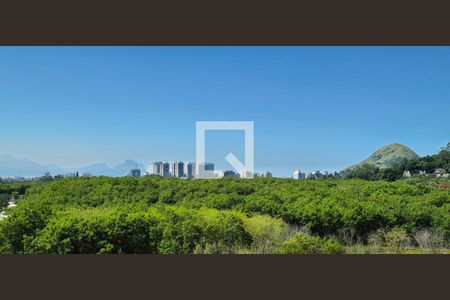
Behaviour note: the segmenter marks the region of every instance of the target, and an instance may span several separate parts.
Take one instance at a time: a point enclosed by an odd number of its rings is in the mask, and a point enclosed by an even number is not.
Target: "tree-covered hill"
[[[369,165],[374,166],[381,169],[391,167],[397,163],[403,160],[417,159],[420,157],[413,150],[403,145],[395,143],[383,147],[374,152],[372,155],[355,166],[360,166],[365,164]]]
[[[343,177],[348,178],[356,178],[368,180],[387,180],[392,181],[400,179],[406,176],[408,177],[417,175],[421,175],[425,177],[450,177],[450,142],[446,146],[442,147],[440,151],[436,154],[422,157],[416,157],[410,158],[404,157],[400,159],[397,159],[395,163],[391,164],[387,167],[382,168],[373,163],[367,162],[356,165],[343,171]]]

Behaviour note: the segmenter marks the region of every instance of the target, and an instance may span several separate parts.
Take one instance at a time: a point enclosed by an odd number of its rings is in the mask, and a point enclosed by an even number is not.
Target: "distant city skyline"
[[[0,118],[2,125],[0,132],[0,154],[9,154],[20,159],[29,159],[43,165],[51,164],[66,168],[102,163],[115,166],[130,158],[147,166],[154,161],[195,161],[195,122],[200,120],[221,121],[226,120],[255,121],[255,172],[268,170],[278,177],[291,177],[294,171],[311,172],[316,170],[339,171],[366,158],[377,149],[392,142],[404,144],[423,156],[435,153],[450,140],[448,116],[450,109],[450,47],[0,47]],[[243,156],[242,134],[231,132],[207,134],[207,160],[215,163],[217,169],[232,170],[223,157],[232,151],[240,160]]]

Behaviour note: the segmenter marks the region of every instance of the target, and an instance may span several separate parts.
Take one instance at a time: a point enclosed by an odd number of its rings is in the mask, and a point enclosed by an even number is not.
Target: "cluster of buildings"
[[[326,171],[322,173],[323,172],[317,171],[311,172],[307,174],[300,171],[301,170],[297,170],[293,172],[292,177],[292,178],[297,180],[304,179],[313,179],[332,178],[337,178],[341,176],[340,173],[336,172],[333,173]]]
[[[149,164],[148,172],[144,172],[136,166],[123,175],[137,178],[145,176],[156,176],[182,178],[198,178],[198,171],[204,170],[207,171],[214,171],[216,166],[212,163],[208,163],[199,164],[192,162],[175,161],[171,163],[167,161],[160,161]],[[222,172],[216,172],[215,178],[227,177],[236,178],[246,178],[253,177],[268,178],[273,177],[273,174],[269,171],[241,174],[231,170],[226,170]],[[292,173],[292,178],[296,180],[307,179],[317,179],[339,177],[339,173],[335,172],[333,173],[316,171],[309,173],[305,173],[297,170]],[[0,181],[7,182],[32,181],[45,179],[45,177],[51,177],[48,173],[46,175],[37,177],[6,177],[0,178]],[[81,173],[76,172],[62,175],[57,175],[51,178],[57,179],[79,177],[92,177],[92,175],[88,173]],[[448,174],[439,174],[435,177],[448,177]],[[404,177],[412,176],[405,172]]]
[[[152,176],[170,177],[185,178],[194,178],[196,174],[196,170],[200,169],[208,171],[214,171],[214,164],[210,163],[198,164],[191,162],[176,161],[172,163],[172,164],[166,161],[153,162],[149,167],[149,171],[143,175]]]
[[[441,168],[436,168],[434,172],[430,173],[428,173],[424,170],[420,170],[416,173],[419,175],[421,175],[434,178],[450,178],[450,175],[445,169]],[[403,172],[403,177],[408,178],[412,177],[413,173],[411,171],[407,170]]]
[[[256,173],[255,172],[254,177],[267,177],[265,178],[273,177],[272,173],[269,171],[265,171],[260,173]]]
[[[149,171],[141,175],[141,170],[137,168],[135,169],[131,169],[127,175],[132,177],[151,176],[171,177],[182,178],[197,178],[197,170],[214,171],[214,163],[209,163],[199,164],[192,162],[175,161],[171,163],[167,161],[159,161],[150,164]],[[338,177],[340,173],[334,173],[315,171],[307,174],[299,170],[295,170],[292,175],[292,178],[297,180],[304,179],[317,179],[333,177]],[[251,175],[254,177],[261,177],[265,178],[274,177],[270,171],[266,171],[258,173],[249,174],[240,174],[231,170],[227,170],[217,176],[219,177],[245,178]]]
[[[7,176],[5,177],[0,177],[0,182],[21,182],[30,181],[35,179],[35,177],[24,177],[18,176],[10,177],[12,176]]]
[[[203,171],[214,171],[214,164],[208,162],[200,164],[193,162],[174,161],[172,164],[166,161],[159,161],[151,163],[149,167],[149,171],[142,174],[140,169],[136,168],[132,169],[128,172],[127,176],[133,177],[150,176],[172,177],[179,178],[194,178],[198,177],[198,172]],[[240,174],[231,170],[226,170],[216,176],[219,177],[234,177],[232,178],[250,177],[252,174],[255,177],[272,177],[272,172],[266,171],[259,173],[249,174],[251,173]]]

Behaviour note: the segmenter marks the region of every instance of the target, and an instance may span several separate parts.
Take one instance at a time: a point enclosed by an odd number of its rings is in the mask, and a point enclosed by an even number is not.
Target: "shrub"
[[[369,252],[372,253],[381,253],[383,252],[383,248],[385,244],[385,232],[381,229],[377,231],[373,233],[372,233],[368,236],[367,243],[369,247]]]
[[[258,215],[244,220],[245,227],[252,237],[251,253],[260,254],[268,254],[272,253],[275,247],[280,246],[283,241],[288,233],[288,226],[283,221],[279,219],[275,219],[268,216]]]
[[[442,231],[434,231],[429,229],[425,229],[417,232],[414,236],[415,241],[416,241],[420,248],[424,249],[428,253],[434,254],[438,254],[442,252],[442,250],[445,246],[445,242],[444,235]]]
[[[233,212],[221,212],[210,209],[191,210],[191,209],[161,206],[144,209],[122,206],[118,206],[111,208],[70,209],[58,213],[52,217],[44,228],[33,235],[29,235],[21,241],[23,245],[23,252],[35,253],[145,253],[166,254],[193,253],[196,249],[214,246],[214,253],[231,253],[240,247],[249,247],[252,241],[249,233],[245,230],[241,215]]]
[[[388,250],[397,254],[403,253],[411,243],[410,237],[408,235],[406,231],[402,228],[394,228],[385,234],[385,242],[388,249]]]
[[[277,251],[281,254],[336,254],[343,253],[343,247],[337,242],[330,239],[325,238],[321,238],[317,236],[311,236],[303,232],[298,232],[293,236],[285,241],[282,247]]]

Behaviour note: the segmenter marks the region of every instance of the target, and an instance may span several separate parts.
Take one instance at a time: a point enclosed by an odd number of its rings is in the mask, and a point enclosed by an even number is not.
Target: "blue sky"
[[[8,153],[16,157],[63,166],[78,166],[100,162],[116,165],[128,158],[145,163],[158,160],[195,160],[195,121],[200,120],[249,120],[255,122],[255,166],[257,170],[271,170],[276,176],[289,176],[293,170],[339,170],[363,159],[382,146],[395,142],[405,144],[421,155],[433,154],[450,140],[450,47],[0,47],[0,153]],[[230,151],[243,159],[243,132],[212,132],[207,134],[207,158],[223,168],[231,168],[222,158]]]

